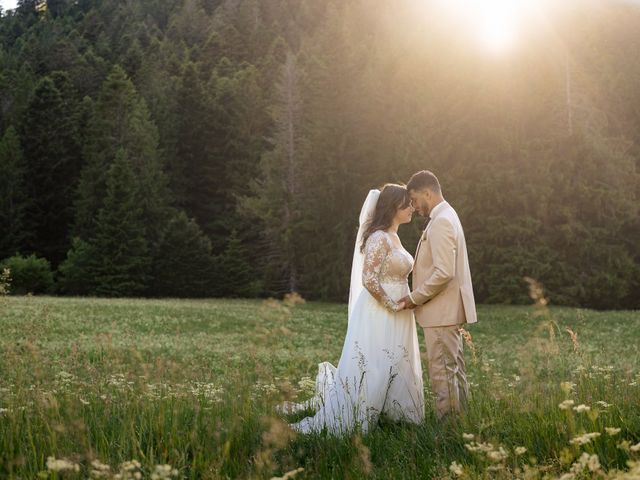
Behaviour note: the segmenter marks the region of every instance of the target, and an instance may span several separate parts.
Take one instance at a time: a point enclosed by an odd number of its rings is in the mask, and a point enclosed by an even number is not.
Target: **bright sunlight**
[[[472,41],[477,43],[487,51],[497,54],[508,52],[516,46],[524,29],[529,27],[533,20],[538,18],[544,2],[532,0],[438,0],[437,4],[441,14],[448,19],[463,34],[469,35]]]

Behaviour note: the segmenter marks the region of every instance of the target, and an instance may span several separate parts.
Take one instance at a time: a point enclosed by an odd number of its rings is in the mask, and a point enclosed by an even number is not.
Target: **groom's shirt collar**
[[[429,218],[432,220],[438,216],[448,205],[448,203],[444,200],[443,200],[433,208],[429,214]]]

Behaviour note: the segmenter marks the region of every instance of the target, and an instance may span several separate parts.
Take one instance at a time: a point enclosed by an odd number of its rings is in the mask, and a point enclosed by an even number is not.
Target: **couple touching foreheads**
[[[376,422],[381,412],[393,419],[421,423],[424,419],[424,391],[416,322],[424,329],[429,376],[438,419],[462,410],[469,396],[463,353],[463,341],[460,328],[463,324],[476,322],[476,312],[464,233],[456,212],[444,199],[439,181],[432,172],[425,170],[414,174],[406,185],[387,184],[380,190],[371,190],[362,207],[353,258],[347,332],[338,366],[325,362],[319,364],[315,395],[312,399],[301,404],[287,404],[282,410],[289,412],[298,411],[311,407],[315,409],[315,414],[289,426],[302,433],[327,431],[336,434],[343,434],[357,428],[366,433]],[[410,222],[414,211],[429,219],[418,244],[414,259],[403,247],[397,233],[398,225]],[[412,272],[412,290],[407,282]]]

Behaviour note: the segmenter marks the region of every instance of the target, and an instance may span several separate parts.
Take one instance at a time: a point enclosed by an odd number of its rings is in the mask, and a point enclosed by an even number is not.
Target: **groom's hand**
[[[404,303],[404,309],[412,309],[416,307],[417,305],[413,303],[409,295],[406,296],[399,300],[399,303]]]

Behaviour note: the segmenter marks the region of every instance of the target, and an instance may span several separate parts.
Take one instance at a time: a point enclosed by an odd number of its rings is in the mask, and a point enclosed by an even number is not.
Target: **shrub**
[[[0,263],[0,270],[8,268],[12,279],[10,290],[10,294],[23,295],[29,293],[37,294],[49,292],[54,285],[53,275],[49,261],[43,258],[38,258],[33,254],[26,257],[17,255],[7,258]]]

